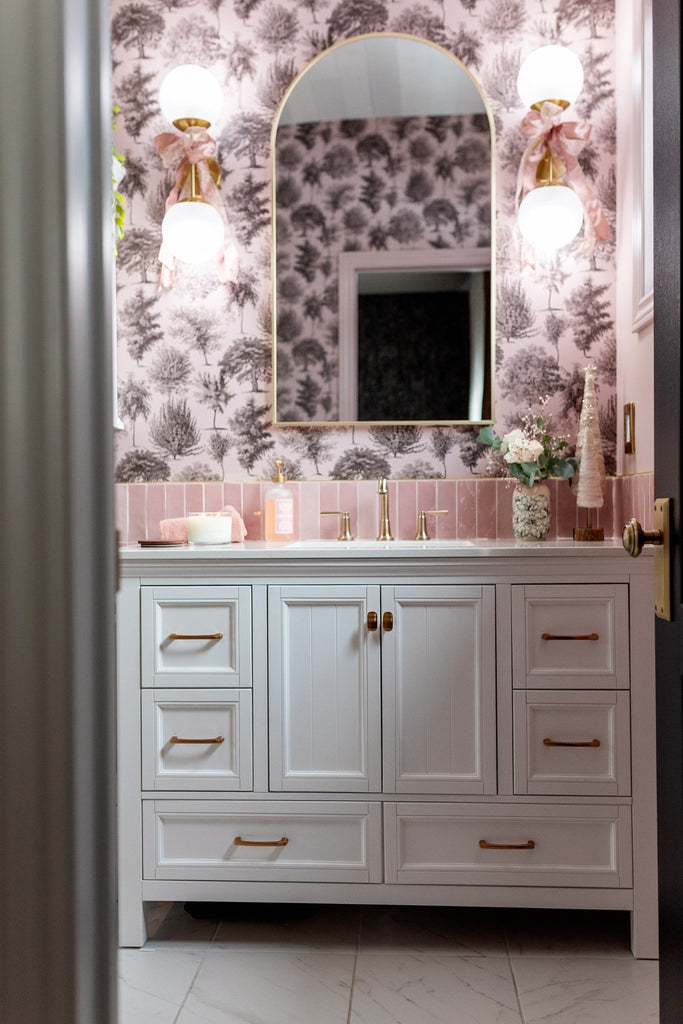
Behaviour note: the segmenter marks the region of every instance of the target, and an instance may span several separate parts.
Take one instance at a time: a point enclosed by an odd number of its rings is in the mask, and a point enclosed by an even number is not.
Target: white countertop
[[[427,541],[399,540],[389,542],[366,540],[343,542],[332,540],[315,540],[280,543],[253,541],[220,545],[154,545],[128,544],[119,548],[121,560],[128,563],[176,560],[180,563],[188,561],[283,560],[311,561],[315,560],[396,559],[461,559],[491,557],[518,557],[529,558],[589,556],[596,559],[613,558],[626,555],[620,539],[609,539],[602,542],[575,542],[569,538],[537,542],[526,542],[510,540],[447,541],[431,540]]]

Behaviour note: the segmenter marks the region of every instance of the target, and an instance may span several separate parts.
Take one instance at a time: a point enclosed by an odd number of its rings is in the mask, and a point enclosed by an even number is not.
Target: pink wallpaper
[[[615,204],[614,3],[571,3],[566,0],[450,0],[425,6],[406,0],[350,0],[317,4],[253,0],[202,0],[151,5],[112,0],[113,88],[118,107],[116,146],[126,157],[127,229],[119,248],[117,278],[119,395],[124,430],[116,436],[117,479],[122,482],[165,482],[164,491],[196,481],[204,493],[210,481],[233,481],[246,492],[247,481],[270,479],[275,458],[283,458],[290,479],[329,479],[340,466],[348,476],[373,477],[379,461],[394,479],[446,478],[479,490],[498,486],[480,479],[486,472],[486,452],[474,444],[471,430],[425,428],[412,435],[403,447],[368,429],[282,430],[271,425],[272,379],[270,368],[270,125],[279,97],[297,72],[330,42],[368,31],[401,31],[428,37],[465,61],[485,91],[496,121],[496,234],[497,314],[496,427],[499,433],[516,425],[526,406],[549,394],[555,429],[575,438],[584,367],[589,359],[597,364],[601,427],[608,468],[613,471],[616,433],[615,244],[603,244],[590,256],[578,241],[535,270],[521,268],[514,210],[515,182],[523,141],[518,128],[524,114],[514,84],[521,59],[540,44],[557,41],[574,49],[584,63],[585,87],[570,116],[590,121],[594,131],[579,160],[613,225]],[[167,69],[186,60],[205,64],[224,86],[225,109],[216,129],[228,217],[239,250],[240,274],[235,285],[221,285],[211,267],[179,266],[171,292],[157,291],[160,224],[169,182],[154,149],[154,135],[168,128],[157,107],[158,86]]]

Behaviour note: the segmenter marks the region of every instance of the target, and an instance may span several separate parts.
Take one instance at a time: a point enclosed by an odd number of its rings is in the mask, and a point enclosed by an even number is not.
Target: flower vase
[[[542,541],[548,538],[550,530],[550,490],[547,484],[538,481],[530,487],[520,484],[516,486],[512,496],[512,517],[513,533],[515,538],[522,541]]]

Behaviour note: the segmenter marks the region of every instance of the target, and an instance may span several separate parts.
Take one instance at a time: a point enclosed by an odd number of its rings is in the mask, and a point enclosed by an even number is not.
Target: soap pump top
[[[276,474],[272,478],[273,481],[280,484],[285,483],[286,477],[282,470],[283,463],[282,460],[276,460]]]

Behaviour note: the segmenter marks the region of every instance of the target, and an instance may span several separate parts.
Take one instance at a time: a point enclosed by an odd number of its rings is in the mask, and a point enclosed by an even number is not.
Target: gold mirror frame
[[[495,274],[496,260],[495,237],[495,161],[496,139],[494,118],[486,96],[476,78],[462,61],[440,45],[425,38],[405,33],[389,32],[377,32],[358,35],[341,40],[319,53],[303,67],[288,86],[275,113],[271,130],[271,214],[272,236],[271,251],[273,400],[272,421],[274,426],[289,427],[326,427],[332,429],[359,426],[364,427],[398,425],[433,426],[492,424],[494,416],[495,388],[495,351],[496,297]],[[277,173],[276,140],[282,114],[292,93],[309,70],[331,53],[359,41],[386,37],[407,40],[430,47],[447,57],[465,73],[480,95],[489,124],[490,148],[490,286],[488,357],[489,416],[476,419],[418,420],[403,419],[381,420],[279,420],[277,414],[278,374],[277,351],[278,301],[277,296],[277,235],[276,212]]]

